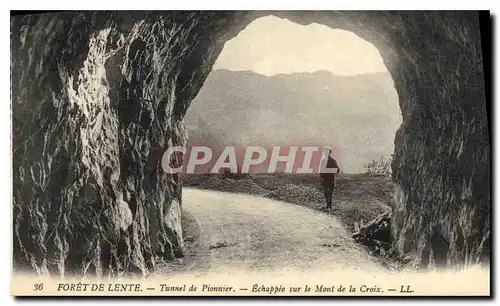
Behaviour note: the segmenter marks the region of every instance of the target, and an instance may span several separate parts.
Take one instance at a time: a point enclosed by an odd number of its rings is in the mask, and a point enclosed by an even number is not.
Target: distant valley
[[[335,147],[335,155],[345,172],[353,173],[362,172],[362,164],[381,157],[390,157],[394,148],[394,135],[401,122],[401,117],[398,99],[391,77],[388,73],[381,73],[352,76],[338,76],[326,71],[265,76],[249,71],[213,70],[201,90],[190,106],[185,118],[189,144],[207,142],[215,146],[230,145],[238,145],[244,147],[248,145],[273,146],[310,145],[315,144]]]

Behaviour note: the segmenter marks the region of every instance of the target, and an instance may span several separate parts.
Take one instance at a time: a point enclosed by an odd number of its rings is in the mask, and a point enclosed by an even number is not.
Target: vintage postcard
[[[490,296],[491,221],[490,16],[488,11],[117,11],[11,12],[12,208],[12,255],[11,295],[20,296],[284,296]]]

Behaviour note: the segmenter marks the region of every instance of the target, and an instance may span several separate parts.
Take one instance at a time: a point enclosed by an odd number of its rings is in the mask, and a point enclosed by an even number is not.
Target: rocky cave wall
[[[183,257],[183,242],[180,221],[182,200],[180,177],[163,173],[159,164],[162,152],[170,146],[185,144],[182,119],[191,101],[202,86],[225,42],[234,36],[256,17],[272,14],[303,24],[315,22],[352,31],[378,48],[395,82],[404,121],[396,135],[392,177],[396,184],[392,230],[396,249],[419,265],[457,264],[487,261],[490,247],[490,155],[481,59],[478,13],[471,12],[237,12],[75,12],[31,15],[11,17],[11,41],[13,145],[13,221],[14,269],[56,274],[147,274],[153,271],[159,258]]]

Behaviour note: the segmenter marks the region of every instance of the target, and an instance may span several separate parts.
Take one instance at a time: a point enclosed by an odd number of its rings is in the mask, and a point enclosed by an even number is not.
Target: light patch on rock
[[[177,239],[180,243],[181,249],[183,246],[183,238],[181,224],[181,207],[179,202],[177,199],[173,199],[171,203],[167,213],[165,215],[165,222],[168,228],[172,229],[173,232]]]
[[[115,214],[113,219],[115,220],[116,228],[121,230],[126,231],[133,221],[133,218],[132,213],[127,202],[123,200],[123,198],[122,194],[118,194],[117,199],[117,203],[115,211]]]

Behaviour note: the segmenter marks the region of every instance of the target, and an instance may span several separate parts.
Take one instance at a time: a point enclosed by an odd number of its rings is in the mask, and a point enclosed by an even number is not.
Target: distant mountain
[[[381,73],[351,76],[338,76],[324,70],[312,73],[297,73],[266,76],[247,71],[213,70],[198,95],[192,103],[185,118],[190,143],[211,138],[210,142],[221,144],[258,145],[329,145],[337,148],[337,158],[345,172],[360,172],[364,163],[382,157],[387,157],[392,154],[395,133],[401,122],[401,118],[397,95],[392,79],[388,73]]]

